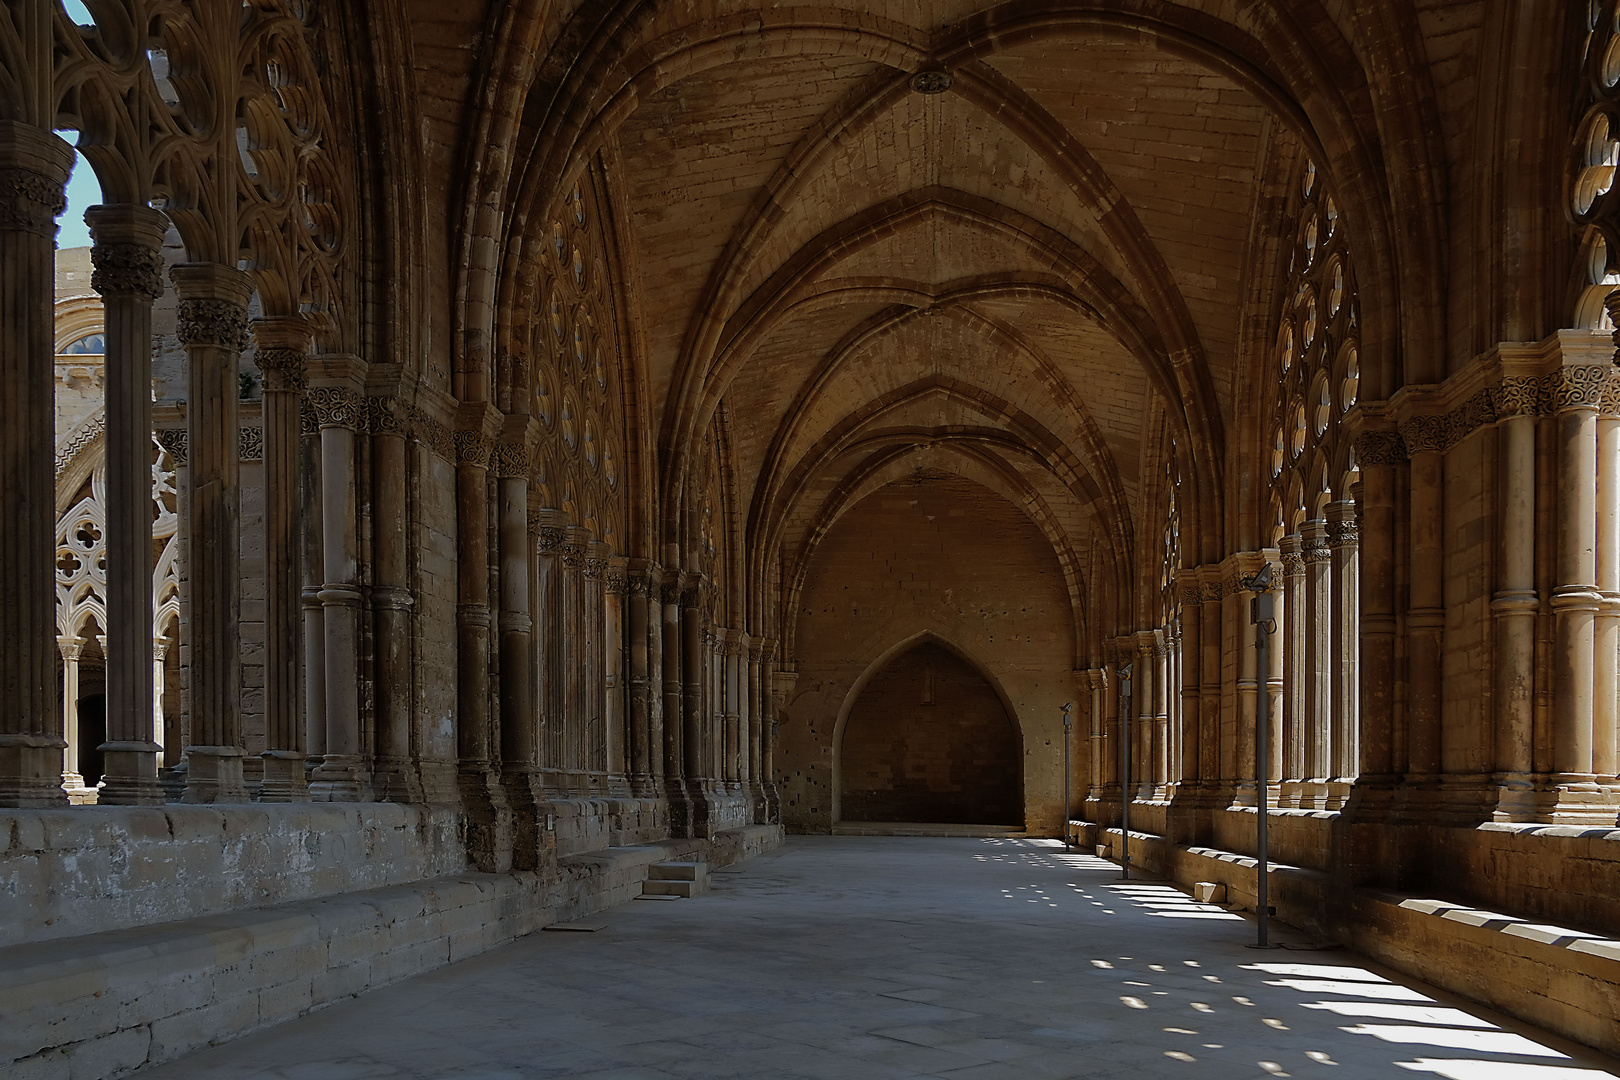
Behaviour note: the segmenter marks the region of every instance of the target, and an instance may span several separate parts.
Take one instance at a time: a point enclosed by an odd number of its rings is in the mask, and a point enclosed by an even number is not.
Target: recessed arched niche
[[[993,684],[971,663],[933,641],[924,641],[902,652],[869,680],[848,713],[840,748],[840,817],[847,821],[915,822],[1022,826],[1023,822],[1022,740],[1016,723]]]

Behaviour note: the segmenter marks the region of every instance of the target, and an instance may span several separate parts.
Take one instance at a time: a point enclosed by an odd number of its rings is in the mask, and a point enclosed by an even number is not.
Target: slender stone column
[[[747,692],[744,699],[747,707],[747,734],[746,776],[756,805],[755,823],[765,820],[759,816],[765,802],[762,770],[764,691],[763,667],[765,648],[764,640],[756,637],[751,641],[747,655]]]
[[[564,635],[561,614],[561,560],[566,537],[567,517],[558,510],[540,510],[535,544],[535,573],[536,595],[534,639],[537,646],[539,684],[536,694],[540,715],[537,741],[543,786],[550,796],[559,797],[567,790],[564,766],[561,653]]]
[[[1137,682],[1135,704],[1136,722],[1136,742],[1132,765],[1136,787],[1132,798],[1148,801],[1154,797],[1155,771],[1158,747],[1154,744],[1157,730],[1155,705],[1158,679],[1158,667],[1156,661],[1157,637],[1154,631],[1138,631],[1135,637]]]
[[[1602,600],[1596,581],[1597,413],[1610,370],[1602,367],[1573,367],[1560,370],[1548,378],[1548,395],[1554,416],[1558,450],[1557,533],[1554,588],[1551,599],[1555,623],[1553,654],[1553,763],[1560,804],[1569,796],[1595,795],[1593,743],[1595,622]],[[1556,810],[1553,818],[1568,816]]]
[[[1340,808],[1359,767],[1358,731],[1359,709],[1359,535],[1355,502],[1346,500],[1329,504],[1326,535],[1331,563],[1331,589],[1332,639],[1331,648],[1332,712],[1328,777],[1339,787],[1329,799],[1329,808]]]
[[[242,778],[239,521],[239,357],[248,340],[246,307],[253,290],[249,277],[232,267],[216,264],[181,264],[170,269],[179,300],[178,336],[188,353],[187,445],[189,502],[188,547],[190,594],[190,671],[192,744],[186,748],[189,769],[184,801],[199,803],[248,801]]]
[[[1406,785],[1433,788],[1440,770],[1440,738],[1442,689],[1441,672],[1444,629],[1444,457],[1445,435],[1441,417],[1423,416],[1408,422],[1401,431],[1410,455],[1409,486],[1410,579],[1406,622],[1408,684]],[[1417,792],[1408,789],[1405,802],[1411,804]]]
[[[648,564],[645,583],[646,605],[646,675],[647,695],[647,764],[652,783],[646,793],[650,797],[661,792],[665,773],[665,723],[663,678],[664,670],[664,626],[662,596],[662,570],[655,564]]]
[[[497,483],[497,529],[499,570],[500,746],[501,777],[513,815],[512,866],[520,871],[540,869],[546,846],[544,828],[546,811],[538,771],[536,714],[534,702],[530,564],[528,475],[530,460],[527,438],[519,417],[509,419],[508,439],[496,448],[494,459],[499,475]]]
[[[1301,796],[1298,782],[1306,778],[1306,680],[1304,676],[1306,623],[1305,574],[1302,538],[1295,533],[1282,537],[1279,544],[1282,594],[1280,632],[1272,649],[1283,657],[1285,683],[1282,713],[1282,757],[1281,777],[1285,782],[1280,801],[1282,805],[1298,807]]]
[[[321,450],[319,427],[314,411],[305,400],[300,419],[301,441],[301,517],[303,525],[301,559],[303,581],[300,598],[303,617],[304,670],[303,674],[306,775],[321,763],[326,751],[327,709],[325,626],[324,610],[320,600],[321,585],[324,575],[323,559]]]
[[[742,718],[741,694],[743,657],[746,639],[740,630],[731,629],[723,632],[720,644],[722,699],[720,703],[723,725],[723,777],[734,786],[743,779],[742,770],[741,722]]]
[[[664,735],[663,746],[664,772],[667,779],[679,783],[684,776],[684,720],[681,652],[684,640],[681,624],[681,586],[678,574],[671,573],[660,585],[662,665],[661,685],[664,704]]]
[[[708,675],[706,660],[707,650],[702,616],[700,587],[689,585],[682,590],[681,601],[682,614],[681,629],[683,639],[682,658],[683,663],[682,682],[685,692],[683,719],[684,773],[689,782],[706,778],[708,773],[703,751],[704,700]]]
[[[74,160],[72,149],[54,134],[24,123],[0,120],[0,387],[0,506],[4,506],[5,524],[0,530],[0,807],[52,806],[68,801],[61,787],[63,740],[57,696],[55,613],[55,536],[53,355],[54,220],[64,209],[63,190]]]
[[[266,743],[261,802],[308,801],[305,767],[306,755],[299,706],[299,654],[301,650],[302,584],[297,562],[303,540],[300,474],[301,442],[300,426],[311,330],[303,318],[264,318],[252,324],[257,347],[255,359],[264,376],[262,409],[264,450],[265,692]]]
[[[776,661],[779,642],[775,639],[766,639],[761,658],[761,748],[760,781],[766,800],[765,822],[780,822],[780,794],[774,778],[774,748],[777,737],[777,720],[781,707],[779,692],[785,694],[797,675],[779,680]]]
[[[1219,806],[1226,802],[1225,783],[1228,778],[1222,770],[1223,662],[1224,587],[1218,567],[1206,567],[1200,572],[1203,579],[1200,642],[1202,653],[1199,666],[1200,692],[1199,745],[1201,786],[1200,805]],[[1110,748],[1110,759],[1117,757],[1117,748]]]
[[[604,695],[603,715],[608,741],[607,768],[616,793],[627,797],[631,792],[629,780],[633,738],[629,728],[626,677],[626,605],[628,589],[627,559],[616,556],[608,558],[601,582],[604,611],[604,657],[601,683]]]
[[[609,647],[605,642],[607,611],[605,596],[608,545],[594,540],[588,544],[584,570],[583,607],[586,663],[583,672],[582,698],[586,720],[585,767],[591,774],[589,783],[597,793],[604,793],[612,767],[611,727],[607,722],[605,694],[605,668]]]
[[[1620,692],[1620,416],[1616,416],[1616,397],[1620,395],[1620,383],[1612,376],[1598,425],[1596,579],[1602,598],[1594,629],[1595,648],[1594,673],[1594,773],[1612,786],[1620,763],[1619,726],[1617,720]]]
[[[1105,673],[1098,669],[1088,670],[1090,733],[1089,743],[1090,755],[1089,767],[1090,777],[1090,786],[1086,797],[1088,801],[1101,800],[1104,784],[1104,765],[1107,754],[1106,731],[1106,720],[1104,713]]]
[[[1314,519],[1305,523],[1302,529],[1302,555],[1305,573],[1305,642],[1306,710],[1303,734],[1306,748],[1307,778],[1318,784],[1332,776],[1331,737],[1333,721],[1333,621],[1331,559],[1326,520]],[[1309,805],[1319,808],[1325,805],[1325,789],[1314,789],[1307,797]]]
[[[324,580],[318,595],[323,610],[326,705],[326,753],[310,780],[310,797],[324,801],[359,801],[370,797],[369,770],[362,754],[359,706],[359,617],[360,611],[356,434],[362,421],[362,401],[353,386],[335,372],[308,391],[320,432],[322,486],[322,567]],[[324,360],[322,367],[338,363]]]
[[[638,797],[650,796],[653,772],[651,726],[649,711],[649,656],[651,649],[648,612],[648,563],[644,560],[630,560],[626,567],[625,611],[628,670],[628,729],[629,768],[632,790]]]
[[[58,638],[58,648],[63,660],[63,679],[62,694],[63,726],[66,742],[61,784],[64,790],[71,792],[83,791],[87,786],[80,769],[79,717],[78,712],[79,688],[79,664],[85,642],[81,637]]]
[[[1165,630],[1154,631],[1153,652],[1155,662],[1152,771],[1154,783],[1154,799],[1167,798],[1170,775],[1170,742],[1169,707],[1175,690],[1172,665],[1173,649]]]
[[[419,766],[413,758],[412,731],[412,610],[415,602],[410,588],[409,493],[412,473],[409,445],[398,399],[390,397],[367,397],[365,415],[371,450],[371,527],[374,581],[370,594],[373,617],[376,672],[374,701],[376,736],[375,795],[383,801],[421,803],[427,796]]]
[[[1533,767],[1536,623],[1541,600],[1536,585],[1536,433],[1539,393],[1535,379],[1509,379],[1497,390],[1498,484],[1497,586],[1491,604],[1494,628],[1494,731],[1496,778],[1502,804],[1498,815],[1510,819],[1524,815]]]
[[[110,805],[160,805],[165,799],[156,775],[159,747],[154,739],[152,664],[153,611],[151,330],[153,302],[163,293],[161,248],[168,224],[166,216],[143,205],[92,206],[86,215],[94,240],[92,286],[103,298],[106,342],[105,415],[107,534],[106,637],[107,741],[101,745],[106,776],[97,802]]]
[[[1360,602],[1361,616],[1359,774],[1360,817],[1387,815],[1397,780],[1394,755],[1396,666],[1395,659],[1395,591],[1396,473],[1405,460],[1404,444],[1396,431],[1378,430],[1361,433],[1355,445],[1361,473],[1362,536],[1360,578]]]
[[[1179,656],[1182,667],[1180,680],[1181,712],[1179,719],[1180,741],[1178,762],[1180,793],[1193,793],[1201,790],[1200,745],[1201,679],[1199,668],[1202,657],[1200,640],[1202,629],[1202,588],[1197,582],[1197,571],[1189,568],[1181,571],[1195,582],[1181,588],[1181,623]]]

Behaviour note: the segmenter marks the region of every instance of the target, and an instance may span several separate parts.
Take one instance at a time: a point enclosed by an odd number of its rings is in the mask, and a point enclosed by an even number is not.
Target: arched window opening
[[[1620,4],[1613,0],[1596,0],[1589,8],[1582,63],[1585,108],[1575,128],[1570,158],[1567,212],[1580,233],[1576,277],[1579,283],[1572,318],[1574,327],[1605,332],[1615,329],[1605,303],[1620,283],[1620,199],[1614,192],[1615,169],[1620,160],[1620,21]]]
[[[1271,493],[1283,531],[1278,543],[1282,566],[1277,635],[1282,707],[1273,761],[1282,778],[1276,801],[1285,806],[1334,809],[1341,806],[1357,773],[1359,598],[1357,474],[1342,420],[1356,402],[1360,387],[1359,315],[1354,264],[1328,179],[1307,161],[1290,206],[1294,244],[1286,280],[1282,283],[1277,340],[1282,351],[1269,395]]]

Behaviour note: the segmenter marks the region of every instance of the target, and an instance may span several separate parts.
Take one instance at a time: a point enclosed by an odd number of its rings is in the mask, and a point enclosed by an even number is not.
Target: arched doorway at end
[[[967,660],[933,640],[924,639],[897,654],[866,681],[849,710],[839,743],[839,820],[1009,826],[1023,826],[1022,738],[1017,724],[995,686]]]

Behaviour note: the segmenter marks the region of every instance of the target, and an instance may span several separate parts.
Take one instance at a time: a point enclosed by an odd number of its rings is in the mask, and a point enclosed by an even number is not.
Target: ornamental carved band
[[[1331,560],[1331,551],[1326,538],[1312,537],[1305,539],[1302,543],[1301,557],[1306,564],[1327,562]]]
[[[1219,580],[1207,581],[1203,584],[1203,598],[1205,603],[1220,603],[1226,592],[1226,586]]]
[[[163,294],[163,258],[158,250],[140,244],[128,242],[100,242],[92,248],[92,288],[103,297],[126,296],[152,301]]]
[[[614,570],[610,568],[603,576],[605,591],[612,595],[623,595],[627,592],[628,582],[626,573],[621,570]]]
[[[662,605],[669,606],[679,606],[682,594],[682,590],[677,582],[664,582],[659,587],[659,600]]]
[[[1304,574],[1304,560],[1300,552],[1283,552],[1280,557],[1282,571],[1285,576],[1298,576]]]
[[[48,237],[55,236],[57,218],[66,207],[64,184],[45,175],[24,169],[12,168],[0,171],[0,228],[22,230]]]
[[[250,340],[246,308],[229,301],[214,299],[186,299],[179,302],[177,336],[181,344],[188,347],[216,347],[240,352],[246,348]]]
[[[307,400],[319,428],[344,428],[352,431],[358,430],[362,414],[361,398],[353,389],[331,386],[318,386],[309,390]]]
[[[1359,525],[1353,521],[1330,521],[1327,525],[1327,543],[1330,549],[1355,548],[1359,542]]]
[[[267,392],[285,392],[302,393],[306,387],[307,354],[295,349],[274,347],[257,349],[254,359],[265,377],[264,388]]]
[[[548,555],[555,555],[562,549],[565,539],[565,533],[562,528],[554,526],[541,526],[536,531],[536,549],[538,553]]]
[[[1185,607],[1196,607],[1201,606],[1203,599],[1203,590],[1200,584],[1183,586],[1180,591],[1180,604]]]
[[[606,560],[598,558],[585,558],[584,563],[584,576],[586,580],[593,581],[603,579],[606,566]]]
[[[1565,367],[1544,377],[1543,387],[1550,411],[1557,413],[1585,409],[1600,410],[1614,369],[1612,365]]]

